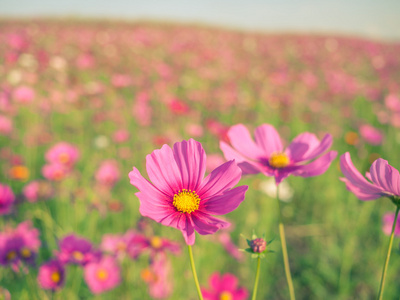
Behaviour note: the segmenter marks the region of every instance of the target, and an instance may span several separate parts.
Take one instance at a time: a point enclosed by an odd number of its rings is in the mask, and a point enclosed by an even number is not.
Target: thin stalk
[[[399,212],[400,208],[400,206],[397,206],[397,207],[393,224],[392,229],[392,230],[389,242],[388,250],[383,269],[382,273],[381,280],[378,297],[379,300],[382,300],[383,296],[384,287],[386,275],[387,270],[390,257],[391,253],[394,235],[394,233]]]
[[[284,225],[282,220],[282,216],[280,207],[279,194],[279,184],[277,187],[277,197],[276,195],[278,206],[279,226],[279,230],[282,249],[284,264],[285,273],[289,290],[290,296],[290,300],[295,300],[295,295],[293,283],[290,268],[287,250],[286,240],[285,236]]]
[[[256,276],[253,290],[252,299],[253,300],[257,299],[256,298],[257,291],[259,279],[260,269],[260,264],[261,260],[259,255],[258,257],[257,264]]]
[[[196,271],[194,262],[192,249],[190,245],[188,245],[188,248],[190,260],[192,271],[195,283],[198,294],[200,300],[203,300],[203,298],[200,287]]]

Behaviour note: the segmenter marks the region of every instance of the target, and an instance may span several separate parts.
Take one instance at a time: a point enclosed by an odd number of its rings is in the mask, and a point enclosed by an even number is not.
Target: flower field
[[[400,199],[399,158],[400,126],[400,44],[344,36],[269,34],[196,26],[144,22],[68,21],[32,21],[0,20],[0,299],[195,299],[199,298],[225,300],[256,299],[300,299],[375,299],[384,292],[383,299],[398,299],[400,292],[400,221],[396,221]],[[391,255],[383,272],[390,240]]]

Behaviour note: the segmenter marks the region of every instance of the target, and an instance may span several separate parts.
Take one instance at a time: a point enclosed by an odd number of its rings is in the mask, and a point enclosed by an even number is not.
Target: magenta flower
[[[6,185],[4,185],[0,183],[0,215],[3,215],[10,214],[12,210],[15,199],[15,197],[10,187]]]
[[[171,294],[173,290],[173,285],[171,279],[171,266],[170,262],[165,255],[162,255],[153,260],[149,268],[147,268],[141,271],[141,276],[144,281],[148,284],[149,291],[149,295],[154,299],[163,299],[168,298]]]
[[[148,175],[152,183],[145,179],[135,167],[129,174],[131,184],[139,189],[137,195],[140,201],[140,213],[164,225],[179,229],[182,233],[187,244],[192,246],[195,241],[195,231],[202,235],[214,233],[220,229],[229,226],[229,223],[216,218],[210,215],[221,215],[226,214],[236,209],[243,200],[248,187],[242,186],[231,189],[237,184],[241,177],[241,170],[233,160],[225,163],[214,170],[205,178],[206,160],[206,155],[201,144],[192,139],[176,143],[172,149],[165,144],[160,150],[156,150],[146,157],[146,166]]]
[[[340,178],[346,185],[347,189],[356,195],[361,200],[374,200],[381,197],[386,196],[390,198],[396,197],[400,197],[400,180],[399,171],[389,165],[386,160],[379,158],[373,162],[370,168],[370,172],[365,175],[370,181],[364,178],[354,166],[350,158],[350,154],[347,152],[340,157],[340,166],[345,178]]]
[[[64,165],[60,163],[49,163],[51,164],[47,164],[42,167],[42,175],[47,179],[53,181],[58,181],[64,179],[67,175],[69,173],[69,169]]]
[[[117,257],[118,258],[122,259],[128,251],[128,246],[132,239],[133,240],[137,233],[132,230],[128,230],[125,234],[107,234],[103,235],[102,241],[100,246],[101,250],[109,253]]]
[[[99,260],[101,256],[100,252],[94,249],[93,245],[87,240],[83,238],[78,237],[72,234],[63,238],[59,243],[60,251],[57,255],[58,259],[63,263],[69,263],[76,264],[84,266],[90,262]]]
[[[267,176],[274,176],[277,184],[290,175],[307,177],[320,175],[326,171],[337,154],[336,150],[325,153],[332,146],[332,136],[327,133],[320,142],[314,134],[306,132],[298,135],[286,149],[284,149],[279,135],[274,127],[268,124],[264,124],[256,128],[255,133],[255,142],[253,141],[247,128],[241,123],[230,128],[227,135],[233,147],[221,140],[220,147],[226,159],[235,159],[244,174],[251,174],[262,173]]]
[[[158,254],[163,254],[169,251],[174,254],[178,256],[181,252],[181,247],[178,243],[171,241],[168,239],[157,236],[153,236],[149,238],[145,236],[140,234],[136,234],[130,241],[128,245],[128,252],[130,256],[134,259],[138,257],[142,253],[149,251],[152,258]]]
[[[384,233],[384,234],[389,236],[391,234],[393,223],[395,219],[395,213],[391,213],[389,212],[385,214],[382,219],[382,229]],[[395,226],[394,235],[400,237],[400,219],[397,219],[396,225]]]
[[[47,151],[45,157],[47,162],[51,164],[60,164],[66,166],[67,168],[71,168],[76,162],[79,158],[79,150],[74,146],[66,142],[60,142]]]
[[[118,181],[120,177],[120,174],[117,162],[113,160],[107,160],[102,162],[100,166],[95,175],[97,182],[104,186],[112,188],[111,187]]]
[[[103,257],[100,261],[96,262],[92,262],[85,266],[84,272],[84,276],[85,280],[91,291],[95,294],[99,294],[112,289],[119,285],[121,280],[120,277],[120,269],[116,261],[113,257]]]
[[[40,286],[44,289],[50,289],[54,291],[59,289],[63,286],[65,277],[65,269],[62,263],[57,260],[52,260],[42,265],[39,269],[38,277],[37,279]]]
[[[206,289],[202,288],[202,293],[205,300],[243,300],[247,299],[248,295],[248,291],[244,288],[238,288],[238,280],[233,274],[227,273],[221,276],[217,273],[213,273],[209,280],[210,289]]]
[[[370,125],[366,124],[365,124],[361,126],[360,126],[359,130],[361,135],[366,142],[372,145],[378,145],[382,144],[383,139],[383,135],[380,130]]]

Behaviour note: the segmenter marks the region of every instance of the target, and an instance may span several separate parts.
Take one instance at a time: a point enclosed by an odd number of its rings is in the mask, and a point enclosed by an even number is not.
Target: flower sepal
[[[244,235],[242,235],[246,240],[249,247],[250,248],[243,249],[239,249],[239,251],[250,253],[252,258],[264,258],[267,253],[274,253],[275,251],[269,249],[268,245],[270,245],[274,239],[270,240],[271,241],[266,241],[265,237],[265,233],[263,233],[262,237],[259,237],[253,232],[251,239],[247,239]]]

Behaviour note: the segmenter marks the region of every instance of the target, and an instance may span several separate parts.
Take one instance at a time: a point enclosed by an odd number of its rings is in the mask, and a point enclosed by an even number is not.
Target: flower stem
[[[383,297],[384,284],[385,282],[386,274],[391,253],[394,235],[394,233],[397,221],[398,213],[399,215],[400,206],[397,206],[397,207],[393,224],[390,238],[389,243],[388,250],[383,269],[382,274],[380,286],[379,291],[378,299],[381,300]]]
[[[260,264],[261,260],[259,255],[258,257],[257,264],[256,276],[253,290],[252,299],[253,300],[257,299],[256,298],[257,291],[259,279],[260,269]]]
[[[200,300],[203,300],[203,298],[200,287],[196,271],[194,262],[192,249],[190,245],[188,245],[188,248],[190,260],[192,271],[195,283],[198,294]]]
[[[279,184],[277,187],[277,197],[276,195],[278,206],[279,226],[279,230],[282,249],[284,264],[285,272],[291,300],[295,300],[295,294],[292,279],[289,262],[287,250],[285,234],[283,221],[282,220],[282,216],[280,207],[279,194]]]

